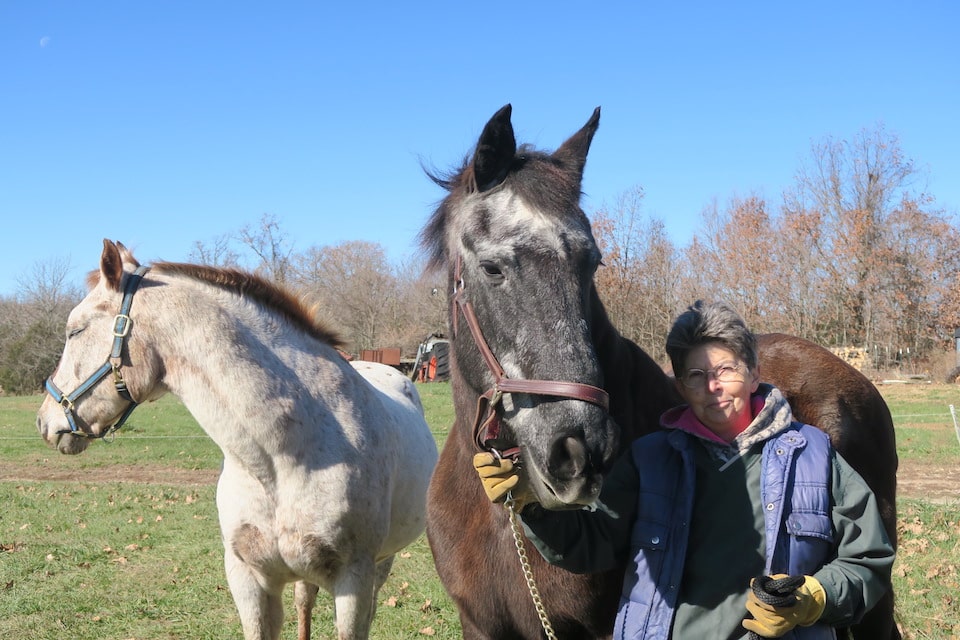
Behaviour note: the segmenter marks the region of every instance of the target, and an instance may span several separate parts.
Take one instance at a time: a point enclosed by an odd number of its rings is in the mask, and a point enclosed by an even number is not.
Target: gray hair
[[[675,375],[679,376],[684,368],[687,356],[695,347],[708,343],[718,343],[736,354],[753,371],[757,366],[757,352],[756,339],[736,310],[725,302],[706,302],[698,300],[677,317],[667,337],[666,350],[671,362]]]

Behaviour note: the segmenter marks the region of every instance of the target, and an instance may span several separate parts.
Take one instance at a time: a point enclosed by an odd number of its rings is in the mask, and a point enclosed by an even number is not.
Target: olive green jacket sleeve
[[[859,621],[863,614],[875,605],[889,589],[895,552],[883,526],[875,496],[862,477],[836,452],[832,472],[833,526],[836,537],[836,556],[813,575],[823,586],[826,593],[826,606],[819,621],[836,626],[844,626]]]
[[[624,567],[628,559],[629,542],[636,507],[638,474],[628,450],[616,463],[604,481],[596,510],[549,511],[536,504],[528,505],[520,515],[527,537],[548,562],[575,573],[591,573]]]

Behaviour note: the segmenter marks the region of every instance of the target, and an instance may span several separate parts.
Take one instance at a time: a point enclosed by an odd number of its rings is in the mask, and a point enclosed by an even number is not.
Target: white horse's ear
[[[133,254],[123,243],[119,241],[115,241],[114,245],[115,244],[119,251],[122,259],[125,262],[132,264],[132,266],[136,268],[140,266],[140,264],[136,259]]]
[[[123,273],[123,265],[120,250],[116,244],[105,238],[103,242],[104,245],[100,263],[100,269],[102,278],[108,287],[116,291],[120,291],[120,285]]]

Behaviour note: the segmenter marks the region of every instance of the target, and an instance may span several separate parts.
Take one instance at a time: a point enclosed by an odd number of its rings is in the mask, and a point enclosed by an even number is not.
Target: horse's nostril
[[[570,436],[566,436],[557,439],[552,447],[549,466],[550,473],[558,478],[567,479],[579,477],[587,467],[588,459],[585,445],[582,439]]]

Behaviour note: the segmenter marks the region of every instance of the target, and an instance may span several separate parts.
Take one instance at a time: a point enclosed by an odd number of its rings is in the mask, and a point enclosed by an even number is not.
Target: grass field
[[[41,442],[33,423],[41,398],[37,396],[0,399],[0,637],[15,639],[217,639],[242,637],[238,618],[224,576],[213,484],[222,456],[178,401],[171,397],[139,408],[113,443],[96,442],[82,456],[61,456]],[[895,416],[901,467],[938,487],[899,498],[900,551],[894,573],[900,621],[906,638],[960,638],[960,504],[950,492],[960,457],[960,449],[948,405],[960,405],[960,387],[941,385],[893,385],[880,388]],[[437,579],[425,538],[421,538],[396,560],[393,573],[381,592],[373,639],[460,638],[457,612]],[[433,433],[442,444],[454,417],[447,384],[419,385]],[[321,592],[315,615],[314,638],[334,638],[331,599]],[[285,639],[296,638],[291,589],[287,590]]]

